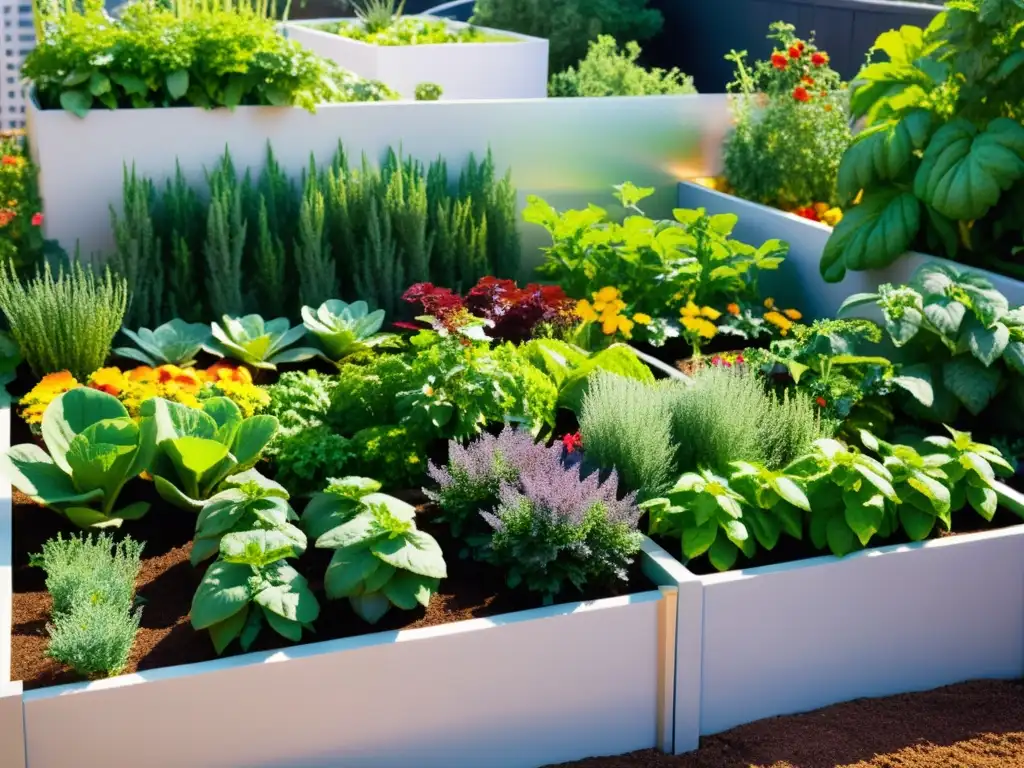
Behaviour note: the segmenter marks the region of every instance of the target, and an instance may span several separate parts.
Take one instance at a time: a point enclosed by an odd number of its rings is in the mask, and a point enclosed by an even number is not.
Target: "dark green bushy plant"
[[[46,542],[41,553],[33,556],[33,563],[46,570],[46,586],[53,599],[50,641],[46,653],[86,677],[118,674],[126,665],[139,624],[141,610],[133,611],[136,579],[139,574],[142,545],[129,537],[115,544],[108,534],[93,536],[82,534],[63,539],[59,533],[57,537]]]
[[[538,0],[477,0],[471,22],[476,25],[549,39],[549,71],[558,72],[575,64],[586,55],[588,43],[604,33],[618,40],[646,40],[659,32],[664,21],[661,12],[648,7],[648,0],[568,0],[554,4]]]
[[[586,57],[575,66],[552,75],[549,84],[549,97],[588,97],[642,95],[696,94],[692,79],[675,68],[668,71],[658,68],[648,70],[636,63],[642,50],[636,42],[628,42],[621,52],[615,39],[608,35],[601,35],[589,45]]]

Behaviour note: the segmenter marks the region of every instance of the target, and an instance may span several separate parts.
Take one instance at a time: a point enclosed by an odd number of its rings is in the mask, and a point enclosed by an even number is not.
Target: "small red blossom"
[[[796,44],[797,48],[802,52],[804,51],[805,47],[805,43],[802,41],[797,41]]]
[[[16,165],[18,161],[17,157],[9,155],[4,155],[0,160],[4,165]]]
[[[567,434],[562,437],[562,443],[566,453],[571,454],[577,450],[581,450],[583,445],[581,434],[578,432],[571,434]]]
[[[745,363],[745,359],[743,355],[738,353],[734,361],[738,364],[743,364]]]
[[[43,214],[37,212],[32,216],[31,221],[32,226],[41,226],[43,222]]]
[[[804,75],[801,79],[802,82],[808,85],[813,85],[814,83],[814,79],[808,75]]]
[[[795,214],[804,218],[814,221],[820,221],[816,210],[812,207],[802,207],[804,208],[799,208],[794,211]]]
[[[801,55],[802,49],[794,45],[789,48],[788,51],[789,57],[792,59],[798,59]]]
[[[783,70],[788,66],[788,60],[784,54],[776,52],[771,55],[771,63],[776,69]]]
[[[816,52],[811,55],[811,63],[815,66],[819,67],[827,64],[829,60],[827,54],[823,52]]]
[[[714,355],[711,360],[711,364],[718,367],[732,368],[732,363],[718,355]]]
[[[816,398],[816,402],[819,407],[824,408],[827,406],[827,402],[825,398],[820,396]]]
[[[792,95],[795,100],[799,102],[805,103],[809,101],[811,97],[807,89],[802,86],[797,86],[794,90]]]

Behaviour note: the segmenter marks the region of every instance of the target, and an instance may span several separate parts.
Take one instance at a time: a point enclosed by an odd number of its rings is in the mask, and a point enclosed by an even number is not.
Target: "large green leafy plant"
[[[241,410],[228,398],[215,397],[203,400],[201,410],[160,398],[152,398],[144,402],[140,410],[143,445],[151,451],[148,471],[153,478],[157,492],[168,502],[187,510],[198,512],[228,476],[242,472],[254,466],[278,429],[278,420],[272,416],[260,415],[243,418]]]
[[[103,392],[89,388],[76,388],[60,395],[47,406],[42,418],[42,435],[47,451],[32,443],[17,445],[2,456],[2,463],[13,485],[35,501],[58,512],[80,527],[119,526],[124,519],[138,519],[148,511],[149,503],[142,500],[117,509],[117,501],[123,485],[146,469],[152,459],[154,448],[117,398]]]
[[[348,598],[353,610],[370,624],[375,623],[393,606],[409,611],[418,605],[427,606],[441,579],[447,577],[447,569],[441,548],[432,536],[416,528],[414,507],[380,491],[380,483],[367,478],[346,477],[332,480],[324,492],[313,497],[302,517],[302,524],[312,538],[316,536],[316,548],[334,550],[324,578],[324,587],[329,599]]]
[[[917,404],[911,411],[932,421],[953,422],[961,406],[974,416],[981,414],[1004,389],[1014,404],[1024,402],[1024,309],[1010,309],[1006,298],[983,277],[953,266],[934,263],[920,267],[908,285],[882,284],[877,293],[853,294],[839,307],[841,312],[862,304],[876,304],[881,309],[885,328],[902,354],[901,367],[893,381],[912,395]]]
[[[925,29],[908,26],[882,34],[873,47],[888,59],[870,63],[856,76],[851,103],[851,114],[868,122],[844,156],[839,169],[838,192],[843,204],[862,196],[834,230],[823,253],[820,269],[826,281],[841,281],[846,271],[885,267],[910,248],[921,247],[956,259],[997,264],[1000,269],[1019,269],[1001,261],[1019,241],[1024,220],[1024,7],[1018,0],[956,0]]]
[[[314,112],[317,103],[392,98],[394,93],[381,84],[367,92],[358,78],[281,35],[275,30],[276,21],[257,5],[177,3],[170,10],[154,0],[139,0],[126,6],[119,18],[111,19],[100,0],[85,0],[79,8],[42,2],[36,6],[37,47],[27,56],[22,73],[34,84],[36,97],[42,109],[63,109],[83,117],[91,108],[134,108],[188,106],[209,108],[245,105],[298,106]]]

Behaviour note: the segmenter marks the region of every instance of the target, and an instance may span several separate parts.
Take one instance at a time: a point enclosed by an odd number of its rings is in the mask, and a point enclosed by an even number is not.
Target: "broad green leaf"
[[[993,489],[986,487],[979,487],[971,485],[966,488],[967,499],[971,506],[987,521],[991,521],[998,507],[998,497],[996,493]]]
[[[916,472],[906,479],[907,484],[926,497],[935,513],[950,511],[950,495],[948,487],[938,480],[922,472]]]
[[[78,90],[65,90],[60,93],[59,101],[63,109],[74,114],[79,118],[83,118],[87,115],[92,103],[93,97],[88,91]]]
[[[267,415],[257,415],[244,420],[238,428],[232,448],[232,452],[241,468],[247,468],[257,461],[265,447],[270,443],[277,431],[279,423],[275,417]]]
[[[183,485],[182,489],[189,497],[198,498],[201,494],[201,485],[205,477],[228,456],[228,447],[214,440],[187,436],[163,442],[162,447],[173,464]]]
[[[750,514],[745,515],[744,522],[748,529],[752,531],[758,543],[766,549],[771,550],[777,545],[781,530],[780,523],[771,514],[758,510],[753,510]]]
[[[1002,378],[1001,368],[997,367],[987,368],[980,362],[971,356],[959,355],[943,364],[943,384],[967,409],[971,414],[976,416],[984,410],[998,391]]]
[[[746,526],[742,521],[731,519],[724,522],[721,526],[728,539],[734,543],[738,548],[750,537]]]
[[[844,300],[836,312],[837,316],[842,316],[848,310],[854,307],[866,304],[876,304],[879,299],[878,293],[868,293],[862,292],[850,295]]]
[[[973,451],[968,451],[960,456],[960,463],[964,468],[974,472],[981,478],[989,483],[995,482],[995,473],[988,460],[984,457]]]
[[[220,536],[213,538],[194,538],[190,554],[190,563],[195,566],[207,559],[214,556],[219,553]]]
[[[210,626],[208,628],[216,652],[219,656],[235,638],[242,632],[249,614],[249,606],[247,602],[240,610],[225,619]]]
[[[771,513],[779,522],[783,530],[790,536],[798,540],[802,538],[803,526],[803,516],[800,510],[784,501],[780,501],[771,509]]]
[[[301,520],[301,526],[312,540],[317,540],[327,532],[350,520],[364,508],[358,500],[342,498],[330,493],[318,493],[313,496],[303,512]]]
[[[299,623],[307,623],[315,621],[319,615],[319,606],[313,594],[302,577],[300,576],[289,584],[271,586],[262,590],[253,596],[253,601],[262,607],[268,612]]]
[[[682,551],[685,558],[692,559],[704,554],[713,544],[716,540],[719,528],[717,520],[711,519],[700,525],[684,529],[682,536]]]
[[[927,302],[924,306],[924,314],[933,325],[948,339],[956,340],[962,322],[966,313],[966,307],[960,302],[950,297],[941,297],[932,301]]]
[[[977,321],[971,318],[963,329],[971,353],[987,367],[991,365],[1002,356],[1009,342],[1010,335],[1009,330],[1004,324],[997,322],[990,328],[986,328]]]
[[[739,550],[735,544],[725,537],[717,537],[708,550],[708,556],[709,560],[716,569],[720,571],[726,571],[732,568],[735,564],[738,557]]]
[[[417,605],[428,606],[431,595],[437,590],[438,580],[433,578],[421,576],[407,571],[398,571],[383,587],[381,592],[396,606],[405,610],[413,610]]]
[[[22,492],[39,503],[52,507],[70,504],[83,505],[103,498],[103,490],[98,488],[81,493],[73,484],[70,476],[53,462],[48,454],[32,442],[15,446],[0,457],[0,466],[12,484]]]
[[[387,597],[379,592],[350,597],[350,603],[355,613],[369,623],[374,624],[378,622],[387,612],[390,608],[391,604]]]
[[[925,363],[900,367],[900,375],[892,377],[892,383],[909,393],[924,407],[929,408],[934,404],[935,396],[933,386],[931,365]]]
[[[319,548],[336,549],[361,544],[367,545],[377,537],[382,535],[378,530],[372,512],[368,510],[364,510],[348,521],[330,530],[317,538],[315,546]]]
[[[929,513],[909,504],[901,504],[898,509],[899,517],[902,526],[911,540],[919,541],[928,537],[934,526],[936,518],[934,514]]]
[[[64,393],[53,400],[44,411],[42,422],[42,438],[54,462],[66,472],[70,474],[71,470],[65,458],[71,442],[75,436],[99,421],[110,419],[127,418],[128,412],[116,397],[95,389],[84,387],[80,387]]]
[[[954,220],[971,221],[983,217],[998,201],[1001,194],[1024,176],[1024,126],[1008,118],[998,118],[990,122],[985,130],[980,131],[966,118],[955,118],[937,130],[927,146],[914,182],[914,193],[940,213]]]
[[[398,569],[408,571],[432,578],[445,578],[447,574],[446,566],[441,548],[434,538],[424,532],[413,530],[394,538],[379,538],[371,544],[370,549],[376,557]]]
[[[302,624],[293,620],[284,617],[275,612],[264,607],[263,610],[264,616],[270,628],[280,635],[293,642],[300,642],[302,633]]]
[[[376,492],[370,492],[360,498],[360,502],[365,506],[375,508],[382,507],[386,508],[389,514],[401,521],[406,522],[414,522],[416,514],[415,507],[401,500],[387,494]]]
[[[169,503],[182,509],[198,513],[202,508],[203,504],[202,500],[194,499],[185,495],[175,484],[158,475],[153,478],[155,487],[159,496]]]
[[[866,546],[882,524],[885,512],[884,503],[882,496],[866,488],[859,492],[848,490],[843,492],[843,496],[845,504],[844,518],[846,523],[859,539],[862,545]]]
[[[607,371],[628,378],[649,382],[654,379],[651,369],[642,362],[627,344],[614,344],[583,361],[574,369],[568,373],[559,392],[558,401],[559,406],[579,414],[583,398],[588,388],[588,381],[591,374],[598,370]]]
[[[810,506],[806,495],[802,489],[791,479],[787,477],[778,477],[773,481],[772,486],[778,495],[783,499],[794,506],[805,511],[810,511]]]
[[[180,69],[171,73],[166,76],[166,84],[167,90],[172,99],[177,100],[185,96],[189,86],[189,72],[185,69]]]
[[[193,628],[199,630],[207,628],[230,617],[247,605],[251,597],[249,582],[253,570],[248,566],[217,561],[209,567],[193,599],[190,615]]]
[[[248,611],[248,616],[239,638],[240,645],[243,651],[248,651],[258,636],[262,628],[264,620],[264,611],[261,609],[254,608]]]
[[[358,594],[358,589],[365,579],[377,569],[381,562],[364,546],[356,546],[336,550],[333,554],[324,576],[324,587],[328,599],[337,599]]]
[[[866,129],[857,135],[844,154],[838,170],[837,189],[841,201],[849,203],[863,190],[876,186],[879,181],[897,180],[910,170],[914,150],[923,147],[929,136],[932,117],[929,111],[921,109],[912,111],[898,119],[893,119]]]
[[[122,523],[122,519],[109,516],[95,509],[87,507],[69,506],[63,512],[70,522],[81,528],[119,528]]]
[[[224,562],[244,564],[260,567],[268,565],[284,558],[297,556],[294,539],[282,531],[257,529],[256,530],[226,533],[220,541],[220,552]]]
[[[360,594],[366,594],[380,591],[383,587],[398,571],[392,566],[380,560],[378,567],[366,577]]]
[[[217,536],[226,532],[240,519],[246,508],[244,494],[235,488],[219,493],[204,503],[196,522],[196,534],[204,537]]]
[[[843,515],[831,515],[825,526],[826,541],[830,550],[837,556],[842,557],[857,549],[857,538],[848,525]]]
[[[865,192],[861,203],[849,210],[833,230],[827,242],[821,258],[820,273],[827,282],[839,282],[848,270],[865,270],[886,267],[909,249],[920,228],[920,203],[913,194],[892,189],[884,188]]]

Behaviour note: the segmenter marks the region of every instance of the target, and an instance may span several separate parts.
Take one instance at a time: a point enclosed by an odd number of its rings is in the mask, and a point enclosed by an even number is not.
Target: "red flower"
[[[777,69],[782,70],[786,69],[788,62],[787,58],[782,53],[774,52],[771,57],[771,64]]]
[[[826,53],[822,52],[814,52],[811,57],[811,62],[814,66],[818,66],[818,67],[826,65],[828,62],[828,57]]]
[[[393,327],[404,330],[418,331],[423,330],[423,326],[408,322],[402,321],[396,321],[392,323]]]
[[[800,208],[794,211],[796,215],[815,221],[820,221],[817,213],[813,207],[803,207],[805,208]]]
[[[43,222],[43,214],[38,212],[32,216],[31,223],[34,226],[40,226]]]
[[[582,448],[582,438],[579,432],[571,434],[567,434],[562,437],[562,442],[566,453],[571,454],[577,450]]]
[[[814,83],[814,79],[807,75],[804,75],[801,79],[802,82],[808,85],[813,85]]]
[[[738,354],[735,359],[736,364],[743,364],[745,363],[745,359],[743,355],[742,354]]]
[[[797,41],[796,44],[797,48],[802,52],[804,51],[805,47],[805,45],[803,41]]]
[[[824,408],[826,407],[827,403],[827,402],[824,397],[820,396],[816,398],[816,402],[819,407]]]
[[[8,155],[4,155],[0,160],[5,165],[13,165],[17,164],[18,160],[15,156]]]
[[[805,87],[801,86],[797,86],[793,92],[793,98],[799,102],[808,102],[811,98],[809,93]]]
[[[789,48],[788,53],[790,58],[795,59],[799,58],[801,55],[801,50],[803,50],[795,45]]]

